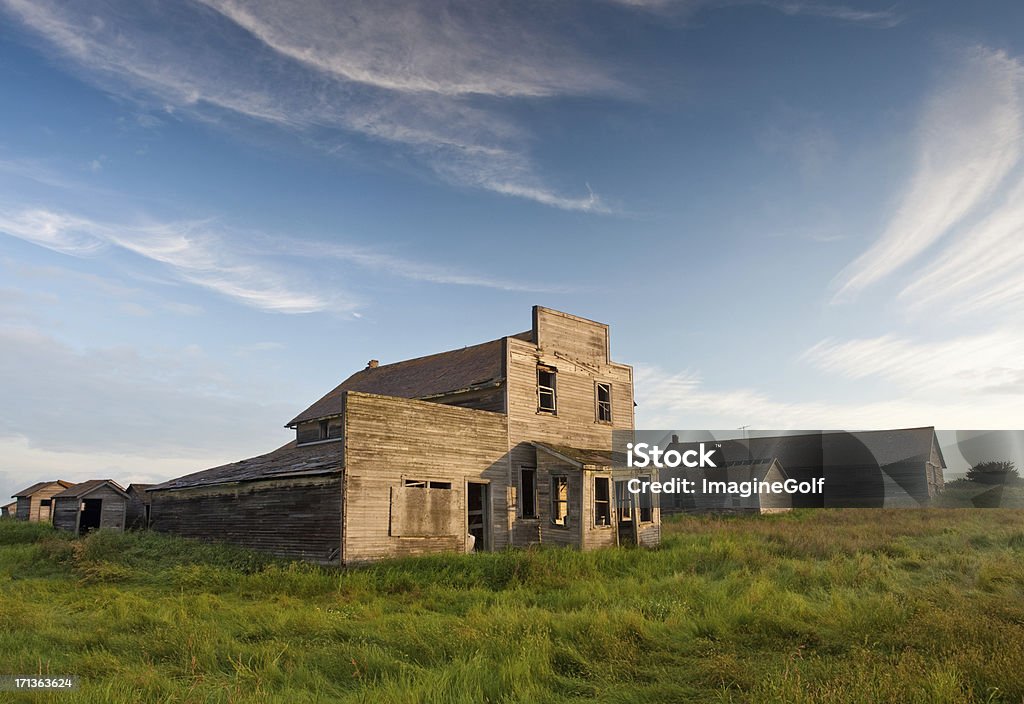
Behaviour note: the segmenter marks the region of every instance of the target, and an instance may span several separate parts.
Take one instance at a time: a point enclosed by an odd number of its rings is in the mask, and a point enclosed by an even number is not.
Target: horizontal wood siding
[[[43,500],[50,499],[55,495],[64,491],[67,487],[55,482],[37,490],[29,497],[19,497],[17,501],[16,516],[18,520],[24,520],[34,522],[51,522],[53,506],[43,507],[41,503]]]
[[[350,499],[346,505],[344,558],[346,563],[358,563],[389,557],[465,549],[466,481],[490,482],[490,504],[491,548],[500,550],[509,544],[506,516],[507,466],[507,423],[504,415],[428,402],[349,392],[346,397],[346,492]],[[417,536],[411,537],[390,535],[393,488],[401,487],[405,478],[452,482],[452,511],[458,522],[458,535]]]
[[[249,482],[172,491],[152,490],[151,529],[202,540],[231,543],[285,557],[321,562],[338,562],[341,540],[342,486],[340,475],[322,477],[305,477]]]
[[[616,545],[617,520],[614,493],[615,487],[611,472],[583,471],[582,513],[582,544],[584,549],[593,549],[603,547],[610,547]],[[596,526],[594,522],[595,516],[595,481],[596,477],[608,478],[611,523],[607,526]]]
[[[76,497],[64,497],[55,500],[53,525],[57,528],[73,532],[77,530],[77,522],[80,504],[80,500]]]
[[[146,528],[146,507],[149,502],[149,497],[145,492],[132,490],[128,493],[130,498],[127,507],[127,511],[125,525],[126,529],[138,530]]]

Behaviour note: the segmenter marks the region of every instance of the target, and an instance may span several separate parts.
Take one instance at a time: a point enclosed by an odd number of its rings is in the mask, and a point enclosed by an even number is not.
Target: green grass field
[[[550,549],[412,559],[346,571],[273,561],[248,552],[149,534],[100,533],[78,542],[44,527],[0,519],[0,672],[7,674],[76,674],[83,683],[75,692],[0,695],[14,701],[105,702],[584,702],[1024,702],[1024,512],[1012,510],[932,510],[818,510],[771,517],[687,518],[665,522],[665,543],[657,550],[613,549],[587,553]]]

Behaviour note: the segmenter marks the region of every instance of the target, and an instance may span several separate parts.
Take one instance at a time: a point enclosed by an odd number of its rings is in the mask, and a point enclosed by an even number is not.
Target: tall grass
[[[77,674],[83,683],[75,692],[23,696],[25,701],[98,702],[553,702],[601,700],[611,702],[1022,702],[1024,692],[1024,514],[1006,510],[920,511],[801,511],[775,517],[685,517],[666,522],[664,543],[656,550],[612,549],[586,553],[555,549],[532,549],[493,554],[431,556],[342,570],[274,560],[251,552],[148,533],[98,533],[76,541],[43,527],[0,520],[0,669],[5,673]]]

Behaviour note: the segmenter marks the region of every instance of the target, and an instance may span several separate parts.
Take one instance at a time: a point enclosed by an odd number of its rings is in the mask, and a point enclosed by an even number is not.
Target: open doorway
[[[485,483],[473,482],[467,482],[467,532],[475,538],[473,547],[474,551],[482,551],[489,550],[489,485]]]
[[[79,526],[79,534],[83,535],[89,531],[99,529],[101,521],[102,507],[102,499],[82,499]]]

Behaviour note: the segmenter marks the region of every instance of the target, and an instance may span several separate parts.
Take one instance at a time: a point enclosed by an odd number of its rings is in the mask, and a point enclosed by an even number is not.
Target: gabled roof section
[[[31,496],[42,489],[53,485],[58,484],[64,488],[68,488],[74,486],[74,483],[63,480],[54,480],[52,481],[45,481],[39,482],[13,495],[12,498],[22,498]]]
[[[321,475],[340,472],[344,466],[341,443],[332,442],[298,446],[293,441],[269,453],[205,470],[149,487],[148,491],[172,490],[231,483],[300,476]]]
[[[345,391],[354,391],[405,398],[420,399],[496,385],[504,381],[504,337],[492,341],[460,349],[375,367],[369,367],[351,376],[289,422],[288,426],[342,413],[342,399]]]
[[[105,486],[108,486],[126,497],[128,496],[124,488],[114,481],[110,479],[94,479],[74,485],[55,495],[53,499],[62,498],[78,498],[86,495]]]

